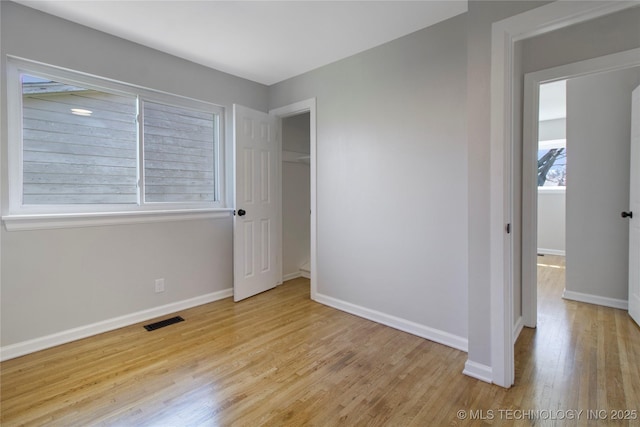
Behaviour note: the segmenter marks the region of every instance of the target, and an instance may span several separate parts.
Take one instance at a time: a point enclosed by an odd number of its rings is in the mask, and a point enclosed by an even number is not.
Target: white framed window
[[[7,58],[9,155],[9,215],[4,216],[5,223],[27,216],[107,216],[111,214],[145,214],[199,212],[224,208],[224,176],[220,152],[223,138],[224,108],[213,104],[16,58]]]

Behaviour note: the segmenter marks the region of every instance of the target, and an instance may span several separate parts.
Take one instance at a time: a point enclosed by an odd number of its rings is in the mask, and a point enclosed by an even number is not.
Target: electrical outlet
[[[164,292],[165,290],[165,285],[164,278],[160,278],[155,280],[155,292],[157,293]]]

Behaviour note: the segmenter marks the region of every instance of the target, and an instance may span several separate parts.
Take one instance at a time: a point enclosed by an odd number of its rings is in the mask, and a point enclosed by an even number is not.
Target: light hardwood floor
[[[539,324],[537,330],[524,329],[516,345],[516,384],[509,391],[462,375],[467,354],[315,303],[309,300],[309,284],[305,279],[297,279],[240,303],[225,300],[182,311],[185,321],[149,333],[139,324],[1,363],[1,426],[30,425],[78,426],[97,425],[138,426],[306,426],[358,425],[385,426],[499,425],[640,425],[640,420],[611,422],[612,410],[640,411],[640,330],[624,311],[561,300],[564,269],[560,258],[541,257],[540,265]],[[561,416],[574,416],[573,420],[552,420]],[[584,410],[580,416],[567,411]]]

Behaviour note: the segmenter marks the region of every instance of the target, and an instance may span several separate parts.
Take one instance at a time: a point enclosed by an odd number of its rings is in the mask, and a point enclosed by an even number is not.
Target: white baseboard
[[[492,371],[492,367],[490,366],[467,360],[464,367],[463,374],[477,379],[488,383],[492,383],[493,377]]]
[[[283,282],[301,277],[308,279],[312,279],[311,278],[310,272],[304,270],[300,270],[300,271],[295,272],[284,275],[282,279]]]
[[[520,316],[515,323],[513,331],[513,343],[515,344],[524,326],[523,318],[524,317]]]
[[[614,308],[625,310],[628,310],[628,301],[626,300],[617,299],[605,297],[589,294],[571,291],[564,289],[562,297],[565,299],[571,300],[604,306]]]
[[[566,256],[566,250],[548,249],[542,248],[538,248],[537,251],[538,254],[550,255],[565,256]]]
[[[451,347],[466,352],[468,351],[468,339],[426,326],[407,320],[340,300],[321,294],[316,294],[315,301],[326,305],[387,326]]]
[[[283,282],[301,277],[302,277],[302,275],[300,271],[296,272],[283,275],[282,280]]]
[[[233,296],[233,288],[223,290],[149,309],[106,320],[41,337],[6,346],[0,348],[0,361],[7,360],[48,348],[116,329],[193,307]]]

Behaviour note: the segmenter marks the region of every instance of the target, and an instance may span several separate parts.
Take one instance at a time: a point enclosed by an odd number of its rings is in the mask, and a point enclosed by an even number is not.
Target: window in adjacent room
[[[539,103],[539,122],[538,133],[539,137],[538,146],[538,171],[537,175],[538,187],[565,189],[567,184],[566,163],[567,159],[566,140],[566,80],[540,84]]]

